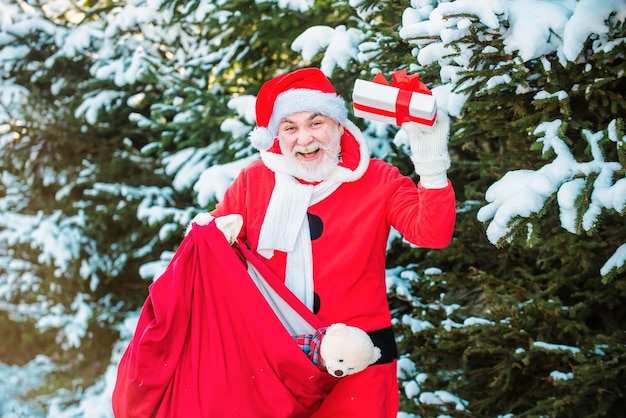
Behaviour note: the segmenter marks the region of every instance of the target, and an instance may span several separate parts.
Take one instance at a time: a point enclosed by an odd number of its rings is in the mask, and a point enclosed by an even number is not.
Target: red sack
[[[113,394],[113,411],[117,418],[136,417],[208,417],[212,418],[249,417],[308,417],[319,407],[338,380],[314,365],[298,346],[281,320],[251,277],[243,259],[253,264],[269,285],[269,289],[299,315],[296,321],[306,321],[314,330],[325,325],[309,310],[245,248],[232,248],[213,222],[206,226],[194,226],[182,243],[163,275],[151,285],[133,337],[119,364],[117,379]]]

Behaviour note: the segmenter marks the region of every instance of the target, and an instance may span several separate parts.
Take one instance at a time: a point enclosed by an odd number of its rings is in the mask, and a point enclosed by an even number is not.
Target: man
[[[242,214],[244,224],[239,239],[261,256],[268,268],[285,282],[295,295],[326,324],[341,322],[364,329],[382,351],[382,358],[364,371],[340,380],[313,417],[391,418],[398,414],[398,393],[396,370],[397,355],[385,285],[385,261],[387,241],[391,226],[402,233],[405,239],[421,247],[442,248],[451,241],[455,218],[455,200],[452,187],[445,174],[450,162],[447,150],[448,118],[441,111],[433,133],[422,132],[416,123],[403,124],[403,128],[409,133],[414,165],[421,182],[417,185],[392,165],[370,157],[363,134],[348,120],[346,106],[324,74],[316,68],[306,68],[276,77],[263,85],[257,96],[256,109],[257,126],[250,134],[251,142],[260,150],[261,158],[242,170],[211,215],[216,217],[232,214]]]

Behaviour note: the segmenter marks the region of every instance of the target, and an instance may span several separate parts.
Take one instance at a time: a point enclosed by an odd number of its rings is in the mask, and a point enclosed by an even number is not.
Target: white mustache
[[[293,148],[293,152],[296,153],[303,153],[301,154],[315,152],[319,150],[324,150],[327,148],[322,146],[318,143],[314,143],[307,146],[298,145]]]

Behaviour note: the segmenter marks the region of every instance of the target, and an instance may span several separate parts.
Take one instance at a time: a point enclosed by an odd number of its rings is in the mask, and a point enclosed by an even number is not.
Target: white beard
[[[364,135],[352,122],[348,121],[346,127],[347,130],[353,134],[359,149],[357,155],[351,154],[352,158],[358,158],[358,162],[357,166],[351,168],[338,164],[332,169],[330,175],[324,178],[323,182],[329,181],[342,183],[355,181],[362,177],[367,169],[370,161],[369,150]],[[284,173],[294,177],[294,164],[288,161],[284,153],[280,152],[260,151],[260,157],[267,168],[276,173]],[[342,135],[340,143],[347,139]],[[339,155],[339,160],[341,163],[343,155]],[[316,182],[319,180],[308,180]],[[352,140],[348,137],[348,141]]]
[[[288,168],[288,174],[305,181],[312,182],[320,182],[328,179],[330,175],[337,167],[339,161],[340,145],[340,134],[331,144],[324,146],[316,142],[307,147],[295,146],[291,153],[287,153],[281,149],[286,160]],[[317,161],[308,164],[303,162],[297,158],[296,154],[315,151],[320,148],[321,158]]]

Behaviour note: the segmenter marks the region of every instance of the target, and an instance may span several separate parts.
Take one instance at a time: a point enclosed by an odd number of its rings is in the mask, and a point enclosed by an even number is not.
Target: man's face
[[[343,133],[343,127],[331,118],[316,112],[305,111],[292,114],[282,119],[278,131],[278,138],[281,151],[293,169],[292,175],[307,181],[322,181],[335,167],[339,161],[340,145],[340,139]]]

